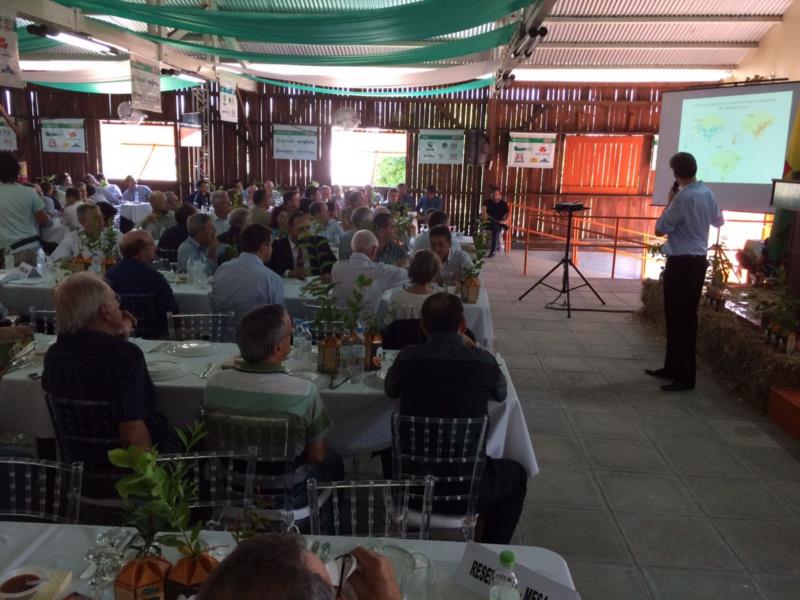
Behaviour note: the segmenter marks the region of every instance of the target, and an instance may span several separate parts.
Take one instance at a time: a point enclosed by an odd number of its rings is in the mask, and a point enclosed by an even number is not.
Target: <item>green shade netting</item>
[[[220,48],[140,33],[134,34],[151,41],[171,45],[184,50],[203,53],[233,60],[278,64],[333,66],[377,66],[415,64],[452,58],[488,50],[508,42],[517,25],[511,24],[487,33],[448,42],[437,43],[429,46],[382,54],[335,56],[319,56],[255,53]]]
[[[241,74],[242,77],[270,85],[317,93],[361,97],[428,97],[479,89],[490,86],[494,83],[494,78],[481,79],[445,87],[420,90],[372,91],[355,91],[347,89],[340,89],[294,83],[264,78],[247,74]]]
[[[379,9],[334,11],[323,13],[277,13],[209,10],[176,6],[164,6],[112,0],[55,0],[60,4],[80,9],[89,14],[114,16],[193,32],[276,43],[304,43],[342,45],[384,44],[419,40],[465,30],[498,20],[515,11],[534,3],[538,0],[422,0],[410,4]]]
[[[61,43],[46,37],[36,36],[29,33],[23,28],[16,30],[18,38],[19,55],[44,51],[61,45]]]
[[[45,82],[31,81],[29,82],[37,85],[75,92],[103,94],[131,94],[131,83],[130,79],[112,81],[87,83],[55,82]],[[161,92],[194,87],[200,84],[186,81],[176,77],[168,76],[161,76]]]

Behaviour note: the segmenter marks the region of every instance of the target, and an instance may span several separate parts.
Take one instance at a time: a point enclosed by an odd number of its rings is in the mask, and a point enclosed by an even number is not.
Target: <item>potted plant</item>
[[[480,295],[481,284],[479,276],[483,266],[487,252],[487,248],[486,237],[481,223],[475,230],[474,242],[475,252],[475,259],[471,270],[465,274],[461,282],[461,297],[463,302],[469,304],[476,304]]]
[[[779,269],[777,276],[773,299],[760,302],[757,308],[762,311],[762,326],[767,342],[783,352],[792,353],[797,349],[797,330],[800,325],[800,299],[794,297],[788,288],[787,277],[784,269]]]
[[[129,547],[136,550],[136,555],[123,567],[115,583],[116,599],[157,599],[176,600],[181,595],[188,598],[194,594],[218,561],[206,553],[208,547],[200,537],[203,522],[199,521],[191,528],[191,504],[196,500],[198,492],[196,484],[190,480],[187,465],[182,461],[158,463],[158,450],[151,448],[146,450],[131,445],[128,449],[116,449],[109,452],[109,459],[112,465],[133,471],[115,484],[126,507],[128,522],[137,532]],[[188,453],[206,434],[202,426],[189,428],[188,435],[178,429],[177,433]],[[161,556],[161,545],[176,547],[183,556],[172,568]]]
[[[706,277],[706,294],[712,305],[719,311],[724,305],[725,301],[725,292],[730,275],[733,270],[733,265],[727,257],[722,244],[713,244],[709,250],[713,250],[713,254]]]

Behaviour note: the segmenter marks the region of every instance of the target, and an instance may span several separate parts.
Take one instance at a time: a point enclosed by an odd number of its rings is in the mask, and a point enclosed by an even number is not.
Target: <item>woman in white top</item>
[[[434,293],[432,286],[433,281],[439,277],[441,266],[440,259],[432,252],[428,250],[421,250],[414,255],[408,270],[410,284],[404,288],[396,288],[391,293],[387,315],[390,321],[400,319],[420,318],[421,306],[428,297]]]

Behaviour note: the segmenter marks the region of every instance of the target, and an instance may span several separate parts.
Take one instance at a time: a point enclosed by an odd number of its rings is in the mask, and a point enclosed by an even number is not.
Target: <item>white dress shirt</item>
[[[227,217],[223,218],[219,217],[214,213],[212,216],[213,223],[216,231],[217,237],[227,232],[230,228],[230,224]]]
[[[86,202],[82,201],[78,201],[73,204],[64,208],[62,215],[62,223],[68,230],[77,230],[81,228],[81,226],[77,216],[77,209]]]
[[[451,248],[448,259],[442,263],[441,272],[442,279],[445,281],[463,281],[466,277],[473,267],[473,263],[469,255],[465,252],[461,250],[455,250]]]
[[[332,269],[332,280],[335,285],[332,292],[338,307],[345,307],[356,287],[356,280],[362,275],[371,279],[372,283],[364,289],[363,310],[363,315],[372,315],[377,314],[382,296],[386,290],[404,285],[408,280],[408,274],[407,269],[383,263],[376,263],[372,261],[364,254],[360,252],[353,252],[349,259],[336,262]]]
[[[430,230],[428,229],[421,233],[414,239],[413,246],[414,252],[425,249],[426,250],[430,250],[430,240],[429,236]],[[451,250],[461,250],[461,246],[458,239],[455,235],[451,235]]]
[[[81,256],[90,257],[93,252],[81,244],[80,231],[76,230],[66,233],[61,241],[48,258],[48,260],[51,264],[60,260]],[[103,259],[110,258],[116,260],[120,258],[119,242],[121,238],[121,234],[114,229],[114,234],[116,238],[116,242],[110,256],[105,256],[101,251],[97,250]],[[107,234],[104,230],[100,235],[103,236]]]

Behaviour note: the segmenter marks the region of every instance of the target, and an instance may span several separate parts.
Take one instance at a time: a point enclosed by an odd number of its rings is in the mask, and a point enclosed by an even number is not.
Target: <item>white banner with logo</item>
[[[160,68],[158,63],[132,57],[130,61],[131,79],[131,104],[133,108],[153,112],[162,113],[160,79]]]
[[[510,132],[507,163],[509,167],[520,168],[531,168],[548,169],[553,168],[555,159],[555,151],[557,138],[556,134],[544,133]]]
[[[273,159],[302,160],[318,160],[318,127],[312,126],[278,125],[273,126]]]
[[[236,83],[232,81],[220,78],[219,81],[219,112],[221,121],[236,123],[238,122],[238,102],[236,92]]]
[[[18,149],[16,133],[4,121],[0,120],[0,151],[15,151]]]
[[[418,164],[462,164],[464,152],[464,130],[420,130],[418,144]]]
[[[86,152],[84,121],[83,119],[43,119],[41,121],[42,151],[47,152],[80,153]]]
[[[15,31],[16,17],[16,12],[4,9],[0,9],[0,86],[5,87],[24,88],[26,84],[22,81],[19,62],[18,41],[17,35]]]

